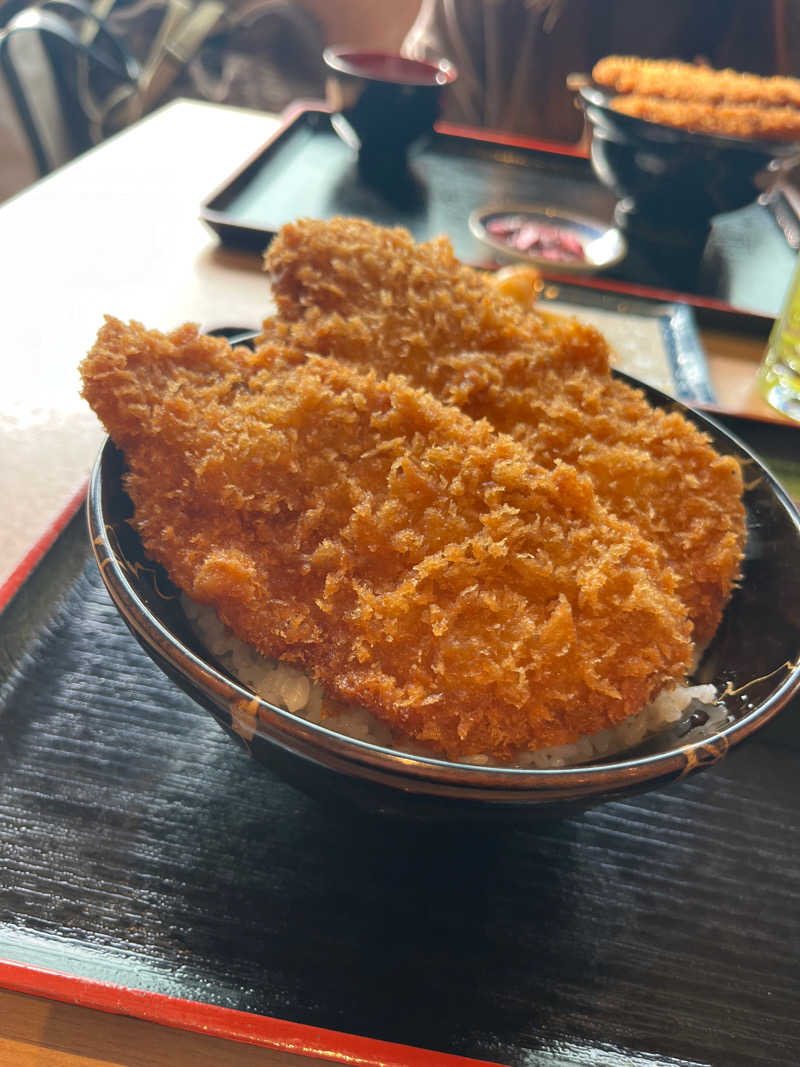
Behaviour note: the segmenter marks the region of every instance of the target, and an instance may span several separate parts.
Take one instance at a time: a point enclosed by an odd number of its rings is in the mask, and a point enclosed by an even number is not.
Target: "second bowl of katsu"
[[[587,78],[577,93],[591,133],[590,156],[597,177],[619,197],[615,220],[626,232],[669,242],[670,232],[678,245],[681,231],[702,243],[714,215],[735,210],[754,201],[780,169],[800,157],[800,81],[788,78],[771,79],[676,62],[640,60],[634,57],[608,57],[595,65],[592,81]]]
[[[83,367],[85,395],[112,434],[92,474],[88,521],[102,577],[128,626],[157,663],[258,759],[308,791],[385,813],[507,818],[511,813],[562,812],[670,782],[715,761],[773,716],[800,686],[800,520],[778,485],[747,451],[719,427],[652,390],[643,393],[608,370],[608,348],[593,328],[520,306],[479,273],[459,265],[445,240],[416,246],[407,234],[351,219],[285,226],[266,256],[278,313],[266,321],[255,352],[183,327],[167,335],[108,319]]]

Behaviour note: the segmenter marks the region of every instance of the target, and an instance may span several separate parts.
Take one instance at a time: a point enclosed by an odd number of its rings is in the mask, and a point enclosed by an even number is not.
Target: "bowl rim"
[[[659,143],[676,143],[685,141],[700,146],[744,150],[773,159],[783,160],[800,155],[800,139],[795,141],[773,141],[706,133],[660,123],[615,110],[611,105],[611,100],[614,95],[607,89],[595,83],[587,77],[584,84],[579,84],[575,91],[581,100],[584,111],[588,114],[587,107],[595,108],[635,127],[640,125],[644,127],[646,132],[659,133]],[[571,77],[585,77],[582,75],[571,75]]]
[[[468,226],[474,237],[493,249],[520,262],[526,262],[536,266],[557,271],[561,273],[590,274],[609,269],[621,262],[628,253],[628,242],[621,230],[612,224],[555,204],[506,202],[481,206],[473,210],[468,217]],[[585,260],[577,263],[548,260],[537,255],[516,250],[503,242],[495,239],[486,229],[484,219],[495,214],[537,215],[547,218],[553,216],[567,223],[576,223],[596,230],[599,238],[612,233],[616,235],[618,250],[615,255],[600,263]]]
[[[397,787],[401,780],[416,793],[430,786],[441,796],[490,798],[501,801],[534,794],[543,800],[576,799],[642,788],[659,780],[680,777],[725,755],[729,749],[771,719],[800,689],[800,658],[788,668],[786,677],[766,699],[740,717],[716,730],[713,734],[658,754],[557,768],[523,768],[456,763],[437,757],[412,755],[349,737],[270,704],[193,652],[155,616],[138,595],[110,537],[103,506],[104,472],[115,453],[122,454],[107,436],[93,465],[87,497],[87,518],[91,544],[104,584],[128,626],[147,648],[198,689],[214,706],[227,708],[232,720],[231,727],[238,734],[236,715],[257,721],[257,735],[310,761]],[[696,425],[711,427],[723,436],[742,457],[756,462],[771,491],[791,521],[800,540],[800,514],[778,481],[747,446],[716,421],[647,385],[645,391],[687,414]],[[623,379],[640,388],[643,384],[615,371]]]
[[[332,71],[352,77],[385,84],[422,88],[441,89],[457,80],[458,76],[458,69],[452,61],[443,56],[421,59],[388,50],[341,44],[326,46],[322,54],[325,65]],[[444,81],[439,81],[438,77],[418,80],[413,79],[400,81],[396,79],[366,72],[360,68],[348,58],[356,56],[395,60],[419,68],[425,68],[432,74],[442,75]]]

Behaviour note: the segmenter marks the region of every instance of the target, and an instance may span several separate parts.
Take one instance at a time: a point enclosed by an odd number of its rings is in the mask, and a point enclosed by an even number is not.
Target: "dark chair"
[[[94,101],[118,101],[135,93],[141,71],[137,60],[82,0],[43,0],[41,4],[18,11],[0,32],[0,70],[6,79],[10,95],[39,170],[43,176],[68,159],[90,147],[97,139],[95,126],[104,109]],[[48,76],[52,87],[52,101],[47,116],[34,102],[30,86],[31,69],[14,55],[14,44],[24,38],[34,37],[38,44],[37,55],[49,69],[37,72],[39,77]],[[62,143],[61,158],[57,158],[53,148],[54,139]]]

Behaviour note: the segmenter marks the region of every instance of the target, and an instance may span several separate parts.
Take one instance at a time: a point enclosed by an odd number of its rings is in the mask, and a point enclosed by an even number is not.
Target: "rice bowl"
[[[696,677],[715,686],[729,706],[726,722],[684,730],[693,723],[691,711],[677,726],[662,729],[636,751],[565,768],[525,769],[460,764],[412,756],[340,734],[264,702],[212,655],[206,641],[199,639],[165,574],[149,560],[128,520],[133,509],[123,485],[124,456],[110,439],[101,450],[91,478],[87,507],[90,538],[100,574],[122,618],[145,652],[188,696],[208,712],[231,739],[271,773],[324,802],[400,818],[467,819],[496,824],[539,815],[563,815],[644,790],[658,788],[708,767],[772,719],[800,689],[800,626],[787,607],[800,601],[800,516],[778,483],[748,450],[706,416],[684,409],[724,450],[749,462],[753,477],[745,493],[749,524],[758,535],[750,540],[743,578]],[[654,403],[675,404],[670,399],[648,388]],[[178,737],[176,753],[183,751]]]
[[[280,233],[267,261],[278,309],[251,350],[235,348],[187,323],[166,334],[108,316],[82,366],[83,394],[125,454],[126,518],[140,541],[121,583],[108,583],[130,626],[161,665],[257,755],[305,763],[404,791],[506,801],[510,793],[535,804],[555,795],[612,795],[718,759],[729,748],[728,734],[747,719],[744,691],[778,675],[787,650],[764,649],[768,672],[740,679],[741,654],[719,672],[720,622],[732,595],[738,600],[749,546],[760,552],[763,531],[750,521],[740,449],[700,419],[611,375],[607,342],[588,326],[520,306],[456,260],[446,240],[416,246],[407,232],[382,230],[362,220],[338,219],[327,225],[303,219]],[[157,602],[140,582],[149,561],[163,567],[172,591]],[[704,687],[688,687],[693,650],[713,645],[695,677]],[[784,539],[793,537],[769,493],[768,506]],[[97,552],[104,578],[115,571],[111,556]],[[220,614],[180,602],[180,591]]]
[[[423,744],[399,736],[366,709],[353,705],[327,713],[323,707],[324,690],[297,667],[261,656],[258,651],[240,640],[221,622],[213,608],[198,604],[182,593],[181,605],[195,633],[222,666],[248,688],[268,703],[349,738],[416,756],[442,758]],[[712,684],[686,685],[663,690],[638,714],[618,725],[580,738],[575,744],[515,753],[511,760],[503,762],[502,766],[520,769],[558,769],[587,763],[624,752],[669,726],[673,726],[697,711],[703,710],[698,722],[706,731],[709,725],[723,725],[729,715]],[[486,754],[452,760],[466,765],[487,766],[494,762]]]

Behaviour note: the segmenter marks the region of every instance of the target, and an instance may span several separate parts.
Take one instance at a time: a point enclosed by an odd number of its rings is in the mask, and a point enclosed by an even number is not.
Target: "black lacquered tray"
[[[359,176],[353,152],[336,136],[327,110],[308,106],[291,114],[276,135],[203,204],[201,215],[226,244],[261,252],[281,225],[300,216],[328,218],[334,215],[359,215],[385,225],[404,225],[420,241],[442,233],[451,237],[457,255],[467,262],[486,263],[492,255],[468,230],[469,213],[486,205],[517,203],[553,205],[610,223],[616,200],[596,179],[587,158],[572,149],[442,125],[412,159],[410,180],[400,181],[390,190],[372,188]],[[779,193],[715,220],[698,274],[688,286],[685,278],[656,267],[632,245],[626,259],[609,273],[596,276],[613,284],[682,292],[700,303],[709,300],[737,310],[772,316],[777,314],[795,262],[799,225],[791,200]]]
[[[789,706],[776,721],[713,767],[670,788],[562,821],[530,823],[501,831],[383,821],[321,805],[274,778],[230,743],[209,716],[168,682],[131,638],[107,597],[89,555],[79,515],[0,619],[0,797],[0,958],[121,986],[321,1028],[316,1054],[342,1061],[339,1033],[508,1064],[795,1064],[800,1041],[796,1007],[800,993],[800,867],[795,830],[800,793],[800,706]],[[392,1062],[435,1063],[406,1054]],[[345,1062],[391,1062],[378,1056]]]

